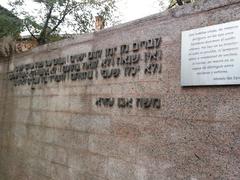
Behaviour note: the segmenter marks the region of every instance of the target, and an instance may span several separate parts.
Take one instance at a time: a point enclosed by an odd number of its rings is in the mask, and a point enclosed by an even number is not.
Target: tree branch
[[[174,4],[169,5],[168,9],[169,9],[173,8],[176,4],[177,3],[172,3]]]
[[[53,3],[50,7],[49,11],[47,15],[46,20],[44,24],[43,28],[38,39],[38,40],[40,44],[44,44],[45,42],[46,37],[46,33],[50,18],[51,18],[51,16],[54,6],[54,5]]]
[[[52,12],[54,7],[54,5],[52,5],[49,10],[49,14],[48,12],[47,17],[44,25],[43,30],[47,30],[46,29],[48,26],[49,21],[51,17]]]
[[[49,35],[57,29],[59,25],[63,22],[66,16],[72,9],[72,8],[69,10],[68,11],[70,0],[68,0],[67,3],[66,8],[64,9],[62,18],[60,18],[57,24],[53,27],[51,31],[48,32],[48,36]]]
[[[35,39],[38,40],[38,39],[30,30],[27,24],[25,24],[26,27],[31,36]]]

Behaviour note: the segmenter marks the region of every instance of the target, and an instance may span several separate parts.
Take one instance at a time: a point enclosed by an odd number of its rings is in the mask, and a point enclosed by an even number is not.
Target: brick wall
[[[240,179],[240,163],[239,159],[240,147],[240,124],[239,120],[240,108],[240,86],[196,87],[182,88],[180,84],[180,69],[181,31],[240,19],[240,0],[212,0],[210,1],[202,1],[194,5],[188,5],[171,10],[98,32],[77,37],[72,40],[65,40],[55,43],[38,47],[28,52],[13,57],[9,66],[10,70],[22,64],[33,63],[80,53],[94,51],[132,43],[134,41],[161,37],[162,41],[160,49],[162,53],[161,64],[161,74],[147,75],[142,71],[134,77],[103,78],[90,80],[57,82],[37,85],[32,88],[27,85],[14,87],[13,83],[5,80],[5,72],[1,70],[1,95],[0,158],[0,179],[33,180],[45,180],[49,179],[64,180],[131,180],[190,179],[188,180],[235,179]],[[130,108],[106,107],[96,107],[96,99],[101,98],[112,98],[161,98],[161,109],[152,108],[146,109],[134,107]],[[145,62],[139,62],[141,69],[145,68]],[[5,69],[6,65],[0,64],[1,69]]]

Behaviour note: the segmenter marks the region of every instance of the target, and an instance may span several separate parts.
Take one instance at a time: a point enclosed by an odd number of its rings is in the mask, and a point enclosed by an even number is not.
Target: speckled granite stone
[[[38,47],[30,51],[13,57],[9,64],[4,61],[0,61],[0,180],[6,180],[240,180],[240,86],[196,87],[181,88],[180,83],[181,31],[232,21],[240,19],[240,0],[201,0],[197,3],[184,6],[97,32],[76,37],[70,40],[65,40]],[[32,89],[28,86],[13,87],[12,83],[5,78],[8,67],[12,70],[15,66],[69,55],[117,46],[139,40],[144,40],[157,37],[162,37],[161,49],[162,53],[161,66],[161,73],[153,76],[147,76],[142,73],[130,78],[121,77],[105,80],[101,79],[89,81],[69,81],[62,83],[53,83],[45,85],[40,85]],[[119,108],[115,106],[111,108],[97,107],[96,102],[97,97],[131,98],[152,97],[161,99],[161,109],[128,108]],[[144,62],[139,65],[144,68]]]

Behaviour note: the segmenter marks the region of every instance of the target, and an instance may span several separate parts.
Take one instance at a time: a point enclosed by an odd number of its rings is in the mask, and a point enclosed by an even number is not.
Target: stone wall
[[[12,111],[13,105],[14,104],[13,100],[10,100],[10,99],[12,95],[11,93],[8,93],[8,85],[9,81],[7,79],[7,75],[9,64],[9,59],[5,57],[0,57],[0,160],[1,158],[0,165],[0,179],[7,179],[8,169],[8,165],[10,161],[10,157],[8,160],[8,152],[10,152],[11,145],[11,129],[12,131],[11,125],[11,121],[13,119],[9,116]]]
[[[193,180],[229,179],[234,180],[240,179],[240,114],[240,86],[234,86],[194,87],[182,88],[180,84],[181,31],[240,19],[240,0],[205,0],[193,5],[188,5],[171,10],[108,29],[47,45],[41,46],[30,51],[16,56],[8,63],[0,63],[1,78],[0,141],[0,179],[7,180],[47,180],[51,179],[62,180],[164,180],[186,179]],[[157,73],[145,73],[147,63],[143,61],[138,62],[141,71],[134,76],[126,77],[123,73],[118,77],[104,78],[100,76],[91,80],[67,80],[63,82],[42,83],[35,85],[20,85],[15,87],[14,83],[6,80],[6,72],[9,66],[10,71],[24,64],[40,62],[61,57],[65,57],[86,52],[91,52],[103,49],[118,47],[140,41],[146,41],[157,38],[161,38],[161,44],[158,49],[161,54],[157,61],[161,68]],[[106,100],[108,98],[127,98],[135,101],[139,98],[153,98],[161,101],[160,107],[154,106],[147,108],[134,104],[130,107],[120,107],[115,103],[112,107],[102,103],[101,98]],[[140,49],[139,52],[144,54],[146,50]],[[125,67],[120,66],[122,73]],[[116,56],[120,55],[117,50]]]

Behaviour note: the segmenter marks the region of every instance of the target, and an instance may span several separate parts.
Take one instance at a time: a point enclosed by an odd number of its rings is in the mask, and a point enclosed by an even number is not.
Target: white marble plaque
[[[181,62],[181,86],[193,86],[216,85],[233,85],[240,84],[240,21],[236,21],[212,26],[205,27],[182,32]]]

